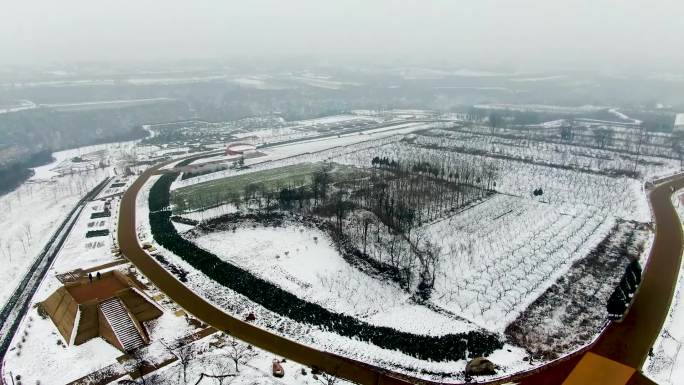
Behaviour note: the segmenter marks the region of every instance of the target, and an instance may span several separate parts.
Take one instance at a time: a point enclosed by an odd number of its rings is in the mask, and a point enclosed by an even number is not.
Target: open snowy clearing
[[[410,295],[395,284],[390,284],[369,276],[345,262],[337,251],[328,235],[319,230],[294,225],[283,228],[242,227],[233,232],[211,232],[192,239],[199,246],[215,253],[223,259],[244,268],[257,275],[304,299],[317,303],[336,312],[352,315],[376,325],[393,327],[400,330],[418,334],[439,335],[475,330],[476,326],[463,321],[437,313],[410,301]]]

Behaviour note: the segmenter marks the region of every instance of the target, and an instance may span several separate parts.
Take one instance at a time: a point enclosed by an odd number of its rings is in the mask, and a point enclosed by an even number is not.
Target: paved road
[[[132,185],[124,195],[121,202],[118,232],[121,252],[162,291],[187,311],[206,323],[220,330],[226,330],[238,338],[279,355],[307,365],[320,367],[327,371],[360,384],[405,384],[430,382],[391,373],[369,365],[315,349],[271,333],[235,318],[212,305],[184,285],[160,265],[141,248],[136,237],[135,214],[135,203],[138,192],[147,180],[157,172],[159,168],[179,160],[175,160],[148,169]],[[648,264],[645,268],[642,285],[630,312],[622,323],[611,323],[596,343],[586,349],[634,368],[640,367],[659,332],[666,317],[674,290],[681,260],[682,246],[682,234],[680,222],[670,202],[670,187],[677,189],[684,187],[684,178],[668,182],[657,187],[650,193],[649,198],[655,215],[656,235]],[[494,384],[514,381],[526,385],[561,385],[584,355],[583,351],[566,359],[531,372],[492,382]],[[650,383],[637,373],[630,381],[632,385]]]

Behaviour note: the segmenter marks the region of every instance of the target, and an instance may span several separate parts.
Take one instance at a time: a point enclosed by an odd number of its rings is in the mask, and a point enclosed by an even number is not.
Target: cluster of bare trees
[[[227,385],[240,375],[240,369],[257,355],[252,346],[237,340],[225,333],[220,333],[215,344],[209,346],[215,349],[220,349],[220,353],[205,351],[191,342],[179,340],[171,343],[160,341],[166,354],[173,357],[177,367],[176,379],[172,380],[173,374],[168,372],[159,373],[153,359],[147,355],[147,351],[143,349],[138,350],[131,354],[129,360],[125,363],[124,368],[132,379],[119,380],[118,383],[122,385],[197,385],[204,384]],[[335,372],[327,373],[314,368],[312,374],[313,378],[323,385],[335,385],[340,381]],[[105,377],[112,374],[107,372],[100,373]],[[197,365],[202,368],[197,370]]]
[[[167,355],[173,357],[177,367],[177,377],[175,383],[183,385],[197,385],[207,383],[213,383],[217,385],[229,385],[233,379],[239,375],[241,367],[245,365],[256,354],[251,346],[235,339],[226,333],[222,333],[218,338],[218,343],[214,346],[221,349],[221,354],[203,355],[207,353],[191,342],[181,340],[172,342],[160,341]],[[168,375],[161,375],[153,372],[154,366],[150,358],[146,355],[146,351],[141,349],[132,354],[125,368],[136,379],[130,380],[121,380],[118,384],[127,385],[156,385],[169,384]],[[191,370],[191,366],[201,365],[201,370]]]
[[[25,222],[21,228],[21,233],[16,234],[15,240],[13,241],[9,239],[4,240],[0,238],[0,251],[4,256],[11,264],[12,260],[13,251],[12,243],[18,243],[21,247],[25,255],[28,251],[33,240],[32,227],[31,222]]]

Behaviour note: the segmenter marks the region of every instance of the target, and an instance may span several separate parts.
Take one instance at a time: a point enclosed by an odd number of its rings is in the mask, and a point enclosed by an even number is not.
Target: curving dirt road
[[[684,187],[684,177],[658,186],[649,195],[654,214],[657,231],[648,264],[644,271],[643,281],[631,310],[622,323],[612,323],[595,343],[586,349],[555,363],[499,381],[488,382],[493,385],[512,381],[524,384],[547,385],[561,385],[585,355],[587,350],[634,368],[640,367],[659,332],[667,315],[674,290],[681,261],[682,245],[682,233],[679,220],[670,202],[670,185],[677,189]],[[120,250],[130,261],[164,293],[188,312],[204,322],[220,330],[226,330],[238,338],[278,355],[311,366],[316,366],[336,375],[361,384],[392,384],[433,383],[386,371],[370,365],[311,348],[237,319],[214,306],[186,287],[145,252],[139,244],[136,234],[135,218],[136,198],[140,189],[159,169],[175,160],[152,167],[141,174],[126,192],[121,201],[118,232]],[[630,379],[629,384],[646,384],[650,382],[637,373]]]

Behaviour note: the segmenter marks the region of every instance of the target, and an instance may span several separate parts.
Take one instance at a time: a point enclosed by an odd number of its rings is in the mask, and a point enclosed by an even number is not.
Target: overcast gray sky
[[[245,55],[300,55],[326,57],[337,55],[388,56],[439,64],[446,63],[524,66],[575,66],[602,69],[614,67],[635,68],[682,68],[684,59],[684,1],[678,0],[504,0],[440,1],[344,0],[252,0],[246,1],[115,0],[3,0],[0,10],[0,64],[10,64],[113,60],[128,61],[165,59],[216,58]]]

